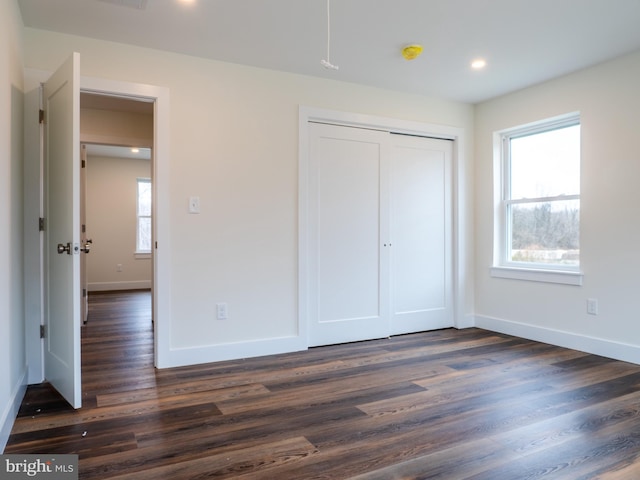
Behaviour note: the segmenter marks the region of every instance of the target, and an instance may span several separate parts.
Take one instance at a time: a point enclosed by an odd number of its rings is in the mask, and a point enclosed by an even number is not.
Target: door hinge
[[[42,109],[40,109],[39,112],[39,123],[42,124],[45,122],[45,111]]]
[[[82,233],[86,233],[86,224],[82,224],[81,231]]]
[[[45,325],[40,325],[40,338],[43,339],[45,338]]]
[[[87,289],[85,288],[83,288],[82,295],[83,298],[87,297]]]
[[[83,158],[81,161],[81,168],[85,168],[86,166],[86,162]]]
[[[40,232],[45,231],[45,218],[40,217],[39,220],[39,230]]]

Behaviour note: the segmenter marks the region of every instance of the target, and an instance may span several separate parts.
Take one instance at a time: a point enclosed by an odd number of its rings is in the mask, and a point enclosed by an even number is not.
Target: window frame
[[[550,263],[528,262],[518,262],[510,259],[511,247],[511,209],[513,205],[552,202],[574,200],[580,201],[580,193],[569,195],[558,195],[546,197],[519,199],[511,199],[511,156],[510,147],[512,139],[548,132],[581,124],[580,112],[574,112],[569,114],[551,118],[499,131],[494,133],[494,251],[491,275],[495,277],[576,285],[582,285],[581,263],[579,258],[578,265],[565,265]]]
[[[149,215],[140,215],[140,184],[143,183],[149,184],[151,200],[153,198],[152,189],[152,182],[150,177],[138,177],[136,180],[136,227],[135,254],[136,258],[147,258],[152,252],[152,246],[153,242],[151,239],[151,244],[149,245],[149,249],[141,249],[139,244],[140,234],[140,220],[148,218],[152,223],[152,208]]]

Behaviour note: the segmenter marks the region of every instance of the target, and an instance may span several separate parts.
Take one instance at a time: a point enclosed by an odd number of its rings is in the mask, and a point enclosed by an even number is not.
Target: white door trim
[[[375,129],[422,136],[453,140],[453,167],[452,178],[453,202],[452,251],[453,273],[453,322],[456,329],[472,326],[465,314],[465,301],[468,294],[466,286],[466,266],[472,251],[463,233],[469,229],[465,224],[465,218],[460,209],[464,202],[464,191],[462,187],[464,179],[464,156],[466,141],[464,129],[456,127],[330,110],[304,106],[299,106],[299,122],[298,235],[298,333],[309,344],[308,312],[309,292],[308,278],[309,270],[307,260],[309,253],[309,220],[308,216],[309,196],[308,186],[309,166],[309,137],[308,126],[309,122],[316,122]]]
[[[147,100],[154,103],[154,139],[152,165],[154,188],[153,208],[154,240],[157,246],[153,256],[153,276],[154,354],[155,367],[161,368],[169,366],[171,323],[171,277],[170,218],[170,164],[169,160],[170,150],[169,146],[170,130],[169,101],[169,89],[165,87],[117,81],[83,76],[81,80],[81,91],[86,92],[119,97],[128,97],[134,100]]]
[[[160,368],[169,366],[171,313],[170,254],[170,164],[169,160],[170,144],[169,88],[164,87],[81,76],[80,81],[81,91],[154,102],[154,153],[153,166],[156,183],[154,203],[154,233],[158,246],[154,256],[154,339],[155,365]],[[37,117],[37,110],[40,106],[40,87],[32,92],[27,93],[25,103],[25,138],[25,162],[29,164],[28,176],[25,180],[25,190],[38,190],[40,199],[38,203],[38,208],[42,217],[42,147],[32,148],[33,141],[42,142],[40,125],[30,120]],[[43,300],[40,295],[32,300],[37,305],[38,315],[30,316],[26,321],[28,331],[32,333],[27,340],[27,360],[29,367],[29,383],[40,383],[44,378],[44,344],[37,334],[43,318]],[[36,86],[47,80],[52,72],[25,68],[25,75],[29,84]],[[31,285],[39,285],[42,292],[44,271],[40,268],[37,281],[33,278],[28,280]],[[25,212],[25,218],[31,218],[37,208],[29,206],[34,212]],[[39,233],[40,252],[42,248],[42,235]]]

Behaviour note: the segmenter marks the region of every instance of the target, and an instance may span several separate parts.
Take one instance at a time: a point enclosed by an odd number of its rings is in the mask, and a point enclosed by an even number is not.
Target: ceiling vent
[[[109,3],[115,5],[134,9],[143,10],[146,8],[147,0],[97,0],[105,3]]]

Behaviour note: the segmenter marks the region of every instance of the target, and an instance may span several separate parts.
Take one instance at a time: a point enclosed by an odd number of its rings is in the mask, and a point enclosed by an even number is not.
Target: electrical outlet
[[[123,268],[122,264],[117,264],[116,267],[116,271],[118,272],[122,272],[122,268]]]
[[[588,300],[587,298],[587,313],[591,315],[598,315],[598,300],[593,298],[589,298]]]
[[[224,320],[228,319],[228,310],[227,303],[217,303],[216,306],[217,319],[220,320]]]

